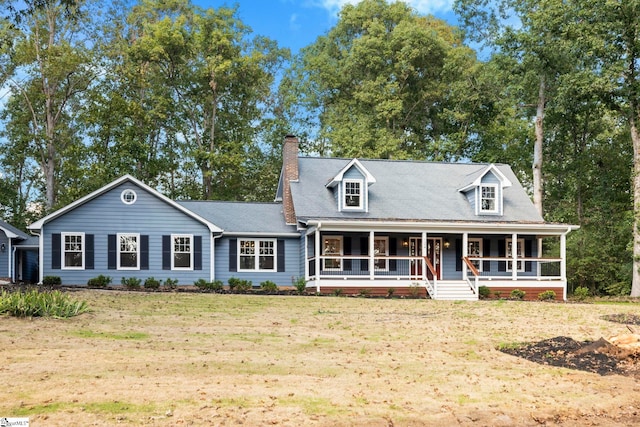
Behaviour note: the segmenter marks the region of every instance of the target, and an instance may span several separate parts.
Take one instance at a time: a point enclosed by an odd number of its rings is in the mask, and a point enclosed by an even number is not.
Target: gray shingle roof
[[[225,233],[268,233],[272,234],[295,233],[296,227],[285,223],[281,203],[234,202],[214,201],[176,201],[181,205],[223,229]]]
[[[13,226],[10,224],[4,221],[0,220],[0,228],[4,229],[18,236],[18,238],[24,240],[30,237],[29,236],[29,235]]]
[[[360,160],[361,164],[376,178],[377,182],[368,187],[369,195],[369,212],[338,212],[332,189],[324,187],[337,173],[353,159],[299,157],[299,181],[291,184],[292,192],[296,214],[299,220],[318,219],[353,219],[415,221],[513,222],[526,223],[544,223],[543,218],[538,214],[526,192],[509,166],[500,164],[494,165],[513,185],[504,189],[504,215],[477,215],[463,193],[458,190],[473,182],[489,165],[474,163],[442,163],[415,161],[377,160]]]

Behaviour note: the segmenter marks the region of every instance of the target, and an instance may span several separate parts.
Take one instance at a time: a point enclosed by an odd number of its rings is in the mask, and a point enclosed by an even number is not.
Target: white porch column
[[[542,237],[538,237],[537,240],[537,253],[536,257],[538,258],[542,258],[543,256],[543,249],[542,244],[543,240]],[[541,277],[541,267],[542,263],[538,261],[539,262],[536,262],[537,267],[536,270],[536,274],[539,281]]]
[[[428,244],[427,239],[427,232],[423,230],[421,237],[421,252],[423,259],[421,260],[420,261],[423,266],[422,271],[422,281],[426,281],[428,276],[427,273],[427,268],[426,263],[423,258],[428,256],[427,248]]]
[[[561,259],[560,266],[560,275],[562,280],[566,282],[566,233],[565,233],[560,236],[560,255]]]
[[[468,232],[464,232],[463,234],[462,243],[462,257],[464,258],[468,256]],[[467,280],[468,274],[467,267],[463,260],[462,262],[462,276],[463,280]]]
[[[512,280],[515,281],[517,280],[518,266],[517,262],[518,250],[518,237],[517,233],[513,233],[512,236],[511,246],[512,254]]]
[[[369,247],[368,252],[369,250],[369,270],[370,274],[369,275],[372,282],[375,278],[375,267],[374,238],[375,234],[374,231],[370,231],[369,236]]]
[[[318,225],[315,232],[315,246],[314,250],[315,252],[315,272],[316,292],[319,293],[320,291],[320,283],[321,261],[320,256],[321,246],[321,242],[320,225]]]

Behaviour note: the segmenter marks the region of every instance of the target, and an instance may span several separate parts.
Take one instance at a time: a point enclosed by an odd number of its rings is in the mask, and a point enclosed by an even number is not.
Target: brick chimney
[[[297,137],[293,135],[287,135],[284,140],[283,149],[283,207],[286,224],[296,224],[296,216],[293,203],[290,186],[290,181],[297,181],[299,177],[298,162],[298,146],[299,142]]]

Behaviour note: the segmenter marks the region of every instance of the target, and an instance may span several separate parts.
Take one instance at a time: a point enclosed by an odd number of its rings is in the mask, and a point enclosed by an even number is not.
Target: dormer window
[[[362,209],[362,180],[344,180],[344,209]]]
[[[497,185],[493,184],[487,185],[485,184],[480,187],[481,192],[480,209],[480,213],[498,213],[497,189]]]

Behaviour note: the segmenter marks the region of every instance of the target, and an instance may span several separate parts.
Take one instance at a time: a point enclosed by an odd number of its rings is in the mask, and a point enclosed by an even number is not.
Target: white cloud
[[[298,15],[294,13],[294,14],[291,15],[289,19],[289,27],[292,31],[296,31],[300,29],[302,27],[301,26],[298,21]]]
[[[447,12],[452,10],[453,0],[402,0],[407,4],[421,14],[433,14]],[[333,14],[337,14],[342,7],[347,4],[357,4],[361,0],[313,0],[313,5],[324,8]]]

